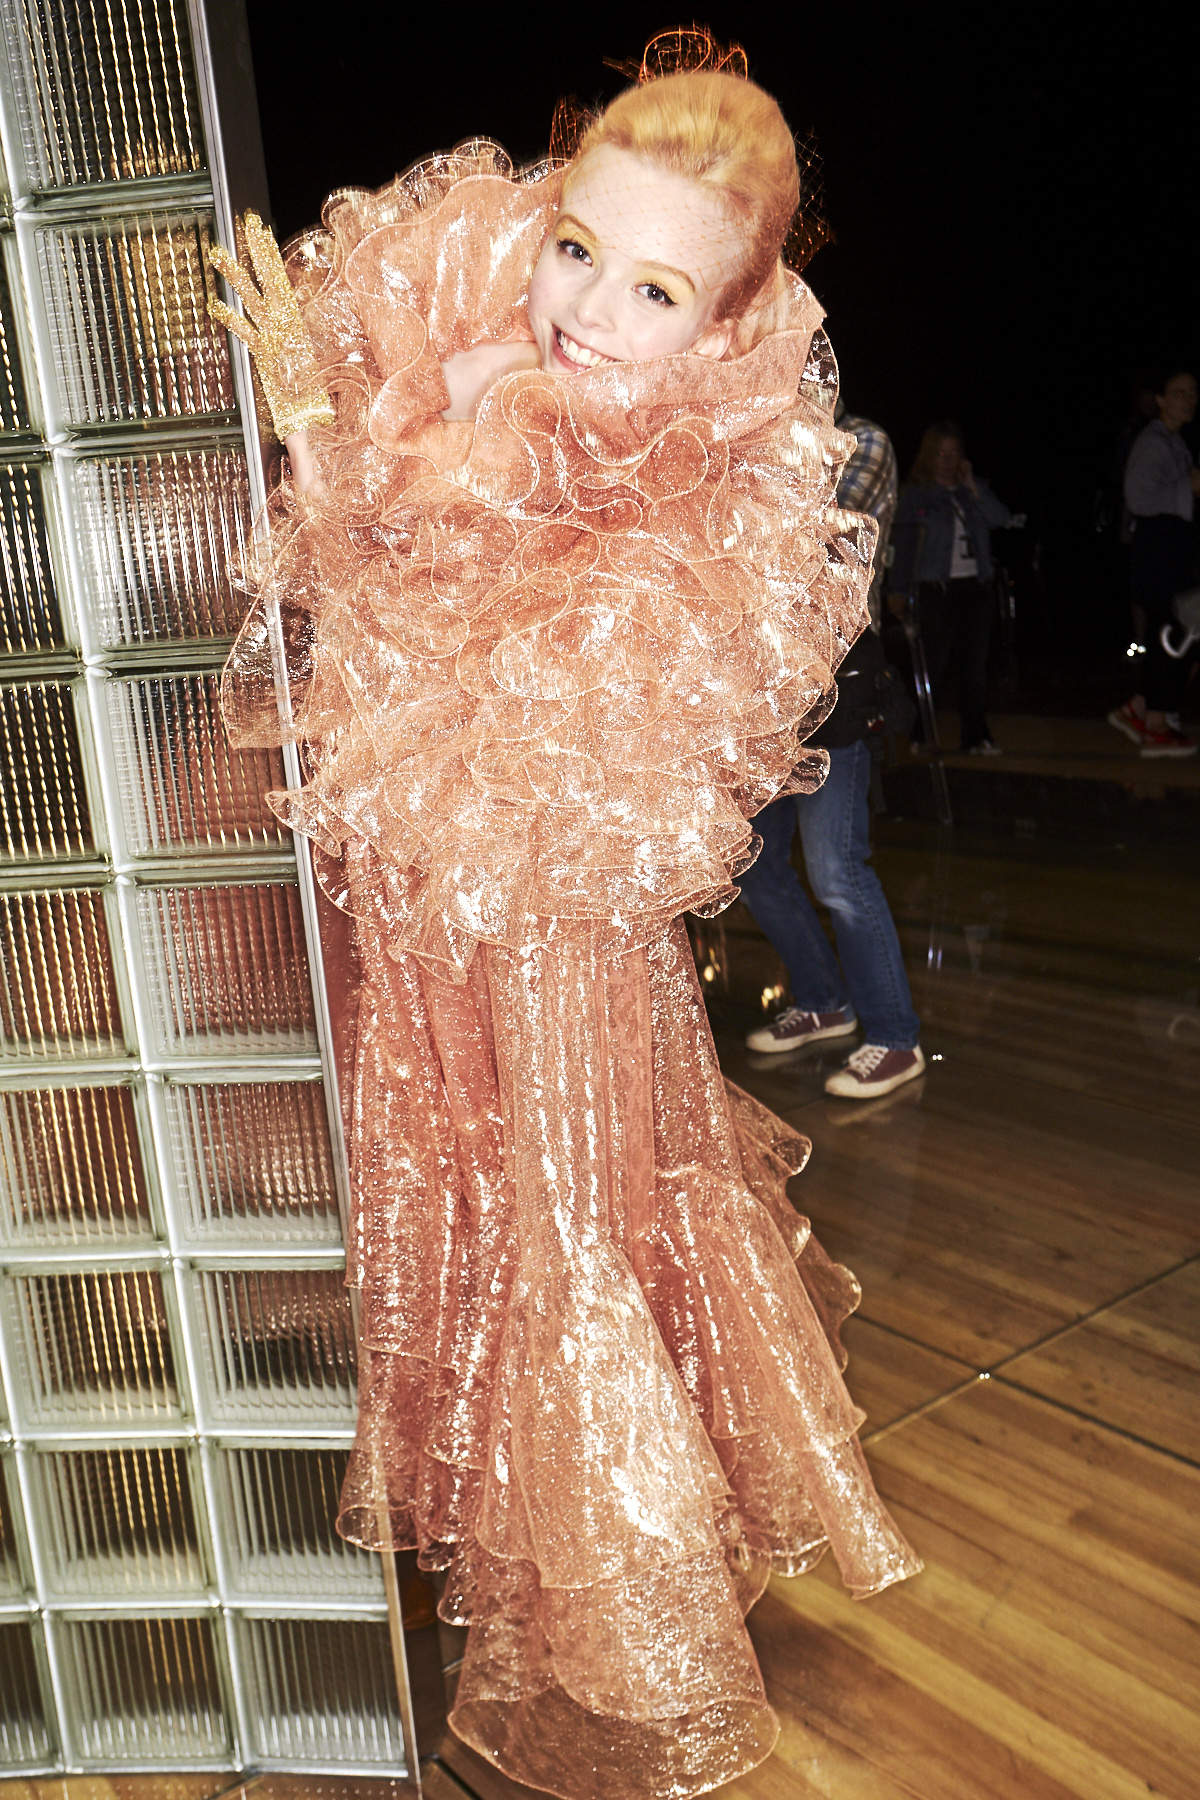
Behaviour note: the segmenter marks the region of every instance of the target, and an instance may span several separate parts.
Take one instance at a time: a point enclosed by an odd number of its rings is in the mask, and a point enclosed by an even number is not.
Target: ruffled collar
[[[307,246],[307,323],[326,361],[344,360],[347,301],[362,334],[362,361],[373,377],[365,427],[370,441],[384,453],[425,452],[442,469],[466,456],[466,485],[490,484],[496,451],[503,440],[521,463],[525,433],[564,435],[564,455],[610,465],[637,455],[663,431],[689,417],[707,420],[707,435],[730,441],[750,435],[798,406],[815,430],[828,430],[837,377],[817,301],[799,277],[781,271],[774,286],[742,322],[732,352],[719,362],[687,354],[599,367],[580,377],[527,370],[504,378],[484,397],[475,434],[450,430],[451,443],[430,444],[429,431],[448,402],[440,367],[451,355],[484,342],[532,341],[526,306],[530,275],[558,208],[562,169],[516,174],[499,146],[479,141],[448,157],[431,159],[375,194],[342,192],[325,208],[326,236],[320,255]],[[313,273],[324,269],[325,284],[313,292]]]

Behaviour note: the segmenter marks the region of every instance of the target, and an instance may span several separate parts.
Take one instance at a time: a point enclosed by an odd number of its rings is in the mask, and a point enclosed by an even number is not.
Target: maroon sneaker
[[[821,1040],[851,1035],[857,1028],[857,1018],[852,1012],[845,1010],[821,1014],[792,1006],[780,1014],[771,1024],[748,1035],[746,1042],[748,1049],[763,1053],[776,1053],[790,1051]]]
[[[909,1050],[888,1049],[880,1045],[863,1044],[851,1055],[843,1066],[825,1081],[825,1092],[836,1096],[866,1099],[886,1094],[903,1084],[918,1077],[925,1069],[925,1060],[919,1046]]]

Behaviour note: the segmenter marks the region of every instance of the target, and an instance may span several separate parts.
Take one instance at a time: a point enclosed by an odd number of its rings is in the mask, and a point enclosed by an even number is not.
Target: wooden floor
[[[957,824],[951,835],[933,826],[926,770],[901,766],[887,780],[893,812],[878,821],[876,861],[902,932],[929,1066],[923,1080],[873,1104],[828,1099],[821,1084],[838,1055],[753,1058],[741,1041],[782,972],[741,907],[724,916],[728,991],[713,983],[713,1019],[726,1071],[813,1138],[813,1159],[793,1190],[829,1250],[859,1274],[865,1299],[848,1332],[851,1389],[870,1417],[863,1434],[878,1484],[928,1565],[922,1577],[869,1602],[851,1603],[828,1565],[801,1581],[774,1583],[750,1622],[782,1731],[774,1756],[721,1794],[728,1800],[1196,1800],[1200,1793],[1200,789],[1171,777],[1148,787],[1135,757],[1128,778],[1034,763],[951,769]],[[528,1794],[459,1751],[452,1766],[486,1800]]]
[[[995,764],[951,773],[959,824],[949,836],[911,816],[878,821],[876,862],[902,931],[929,1069],[920,1082],[874,1104],[829,1100],[820,1086],[836,1055],[755,1059],[739,1043],[756,993],[782,977],[741,908],[727,917],[730,993],[713,1004],[725,1068],[813,1138],[813,1159],[792,1190],[830,1251],[859,1273],[865,1300],[848,1329],[851,1390],[870,1415],[863,1435],[879,1486],[928,1564],[923,1576],[870,1602],[850,1603],[829,1566],[800,1582],[775,1582],[750,1623],[783,1732],[771,1761],[722,1792],[729,1800],[1119,1800],[1147,1793],[1191,1800],[1200,1794],[1200,838],[1200,795],[1099,782]],[[912,777],[888,785],[919,812],[924,796]]]
[[[828,1248],[860,1275],[865,1299],[847,1330],[850,1387],[869,1415],[864,1437],[877,1482],[928,1565],[922,1577],[871,1601],[852,1603],[828,1563],[800,1582],[775,1581],[749,1622],[783,1731],[770,1760],[720,1792],[720,1800],[1183,1800],[1200,1797],[1200,795],[1188,765],[1146,768],[1109,728],[1040,721],[1006,730],[1019,754],[996,762],[950,759],[955,830],[934,826],[927,768],[907,762],[887,778],[892,812],[878,820],[876,862],[901,929],[929,1066],[922,1080],[876,1103],[830,1100],[821,1085],[845,1049],[766,1059],[748,1054],[742,1041],[783,972],[740,906],[724,916],[728,994],[713,983],[712,1013],[725,1071],[813,1138],[813,1157],[792,1191]],[[452,1747],[454,1769],[485,1800],[530,1794]]]

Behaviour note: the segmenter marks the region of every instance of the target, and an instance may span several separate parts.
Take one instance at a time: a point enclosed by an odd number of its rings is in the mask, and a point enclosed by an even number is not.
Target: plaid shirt
[[[837,503],[842,509],[868,513],[880,523],[879,544],[881,552],[886,543],[898,495],[898,478],[896,457],[890,439],[881,427],[868,419],[845,412],[837,421],[838,429],[857,437],[857,447],[844,469],[837,491]]]
[[[872,622],[878,629],[886,550],[898,495],[897,463],[891,440],[881,426],[870,420],[844,411],[836,421],[838,429],[856,436],[857,447],[844,469],[837,491],[837,504],[844,509],[868,514],[878,520],[879,530],[868,600]]]

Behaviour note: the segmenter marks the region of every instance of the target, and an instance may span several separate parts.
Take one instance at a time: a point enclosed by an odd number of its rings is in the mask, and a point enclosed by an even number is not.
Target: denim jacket
[[[963,486],[951,489],[935,484],[902,487],[892,528],[893,562],[887,581],[891,590],[906,593],[916,583],[948,580],[955,532],[955,501],[964,514],[980,580],[986,580],[994,573],[990,545],[990,530],[1007,522],[1011,513],[982,481],[978,481],[978,498]]]

